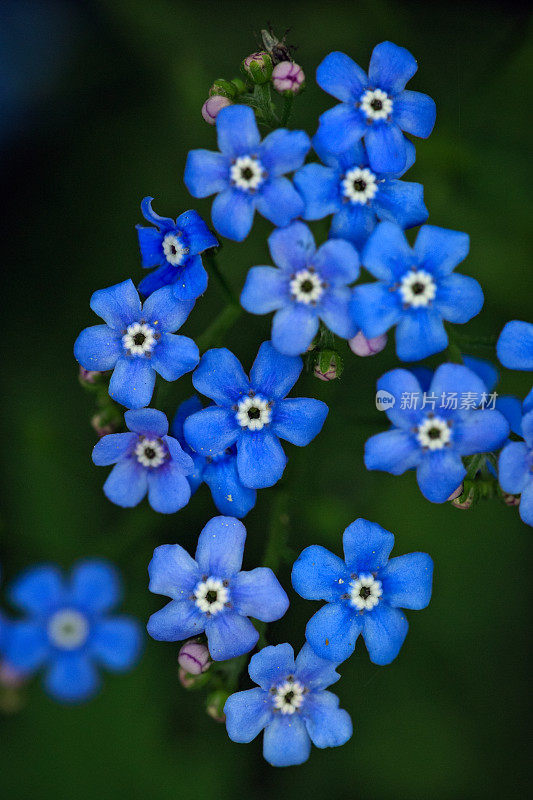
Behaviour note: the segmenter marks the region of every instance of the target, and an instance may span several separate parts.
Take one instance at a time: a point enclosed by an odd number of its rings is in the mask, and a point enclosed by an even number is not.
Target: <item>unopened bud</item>
[[[206,711],[209,716],[216,721],[221,723],[225,722],[224,706],[229,696],[228,692],[222,689],[214,692],[208,696],[206,706]]]
[[[231,100],[220,95],[216,95],[208,98],[202,107],[201,111],[203,119],[209,124],[214,125],[215,123],[216,117],[222,108],[226,107],[232,104]]]
[[[195,675],[189,673],[180,666],[179,673],[179,681],[184,688],[188,690],[195,690],[202,689],[209,681],[212,675],[208,672],[202,673]]]
[[[87,370],[80,366],[78,376],[80,384],[86,388],[92,389],[100,380],[103,374],[102,372]]]
[[[463,484],[461,483],[457,489],[448,497],[446,502],[450,502],[454,500],[460,496],[463,492]]]
[[[293,62],[289,61],[284,61],[275,65],[272,75],[272,80],[274,88],[277,92],[285,96],[295,95],[303,89],[305,80],[305,76],[301,67]]]
[[[474,502],[475,496],[475,490],[471,485],[470,487],[465,483],[462,493],[454,499],[452,499],[451,504],[456,508],[460,510],[466,510],[470,509]]]
[[[265,51],[260,51],[250,55],[243,60],[241,67],[244,74],[250,78],[255,84],[262,84],[268,82],[272,76],[273,66],[271,56]]]
[[[0,686],[12,689],[20,688],[22,686],[26,683],[28,679],[25,673],[18,670],[7,662],[2,660],[0,663]]]
[[[323,381],[330,381],[340,377],[343,371],[343,361],[341,357],[336,351],[330,350],[322,350],[319,354],[315,363],[314,370],[314,376]]]
[[[502,493],[502,497],[503,501],[507,506],[511,507],[515,507],[520,505],[520,495],[515,495],[506,493]]]
[[[114,415],[103,412],[94,415],[91,419],[91,425],[99,437],[103,437],[109,434],[117,432],[120,426],[120,418],[115,418]]]
[[[372,356],[382,351],[385,347],[387,343],[387,334],[372,338],[365,337],[361,330],[348,342],[350,348],[355,355],[362,357]]]
[[[195,640],[188,640],[181,648],[178,657],[178,664],[190,675],[199,675],[209,669],[211,662],[209,651],[206,645]]]
[[[221,78],[214,81],[209,91],[209,97],[218,96],[222,96],[233,100],[237,94],[237,89],[233,82]]]

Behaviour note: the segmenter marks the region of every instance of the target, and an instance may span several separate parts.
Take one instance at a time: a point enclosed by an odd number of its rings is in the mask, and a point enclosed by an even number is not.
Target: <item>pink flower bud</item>
[[[109,434],[115,433],[117,431],[117,427],[112,420],[106,420],[106,415],[96,414],[91,418],[91,425],[97,434],[101,438]]]
[[[198,675],[209,669],[211,662],[209,651],[205,645],[194,640],[188,640],[181,648],[178,657],[178,662],[181,668],[185,670],[190,675]]]
[[[228,696],[228,692],[221,690],[217,690],[207,697],[206,711],[209,716],[217,722],[224,723],[226,718],[224,712],[224,707]]]
[[[463,484],[461,483],[453,493],[448,497],[446,502],[452,501],[459,497],[463,492]]]
[[[242,70],[247,77],[251,79],[254,83],[261,84],[268,82],[272,74],[272,70],[273,66],[271,56],[265,51],[260,51],[251,54],[244,59],[241,65]]]
[[[305,77],[303,70],[299,65],[289,61],[283,61],[275,66],[272,75],[273,86],[278,93],[287,95],[296,94],[302,89],[304,83]]]
[[[208,98],[202,107],[201,113],[205,121],[209,124],[214,125],[217,116],[221,109],[232,104],[231,100],[220,95],[215,95]]]
[[[387,343],[387,334],[383,334],[380,336],[373,338],[367,339],[360,330],[348,343],[350,348],[355,355],[362,357],[372,356],[382,351],[385,347]]]
[[[332,350],[325,350],[320,352],[314,366],[314,376],[323,381],[331,381],[339,378],[343,371],[343,362],[341,356],[336,352]]]
[[[101,372],[87,370],[80,366],[79,371],[79,379],[81,383],[86,384],[93,384],[99,379],[102,374]]]
[[[474,493],[472,489],[463,501],[459,501],[459,496],[451,501],[454,507],[460,510],[466,510],[470,509],[473,503],[474,499]]]
[[[0,661],[0,686],[12,689],[18,688],[24,685],[27,681],[27,676],[5,661]]]
[[[504,493],[503,498],[504,504],[510,507],[520,506],[520,496]]]
[[[193,687],[195,683],[195,676],[188,674],[183,668],[179,668],[179,679],[181,684],[185,689],[189,689]]]

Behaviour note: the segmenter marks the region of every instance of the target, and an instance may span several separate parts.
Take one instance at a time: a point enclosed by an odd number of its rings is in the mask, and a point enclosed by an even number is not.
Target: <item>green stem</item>
[[[280,126],[285,127],[288,123],[290,117],[293,105],[294,95],[290,94],[292,95],[285,96],[283,100],[283,105],[280,118]]]
[[[225,307],[201,335],[197,341],[199,349],[202,352],[216,345],[220,345],[225,334],[233,325],[242,313],[242,309],[239,305],[230,304]]]
[[[271,83],[264,83],[266,84],[256,85],[254,91],[254,96],[257,100],[257,106],[261,116],[261,121],[268,127],[273,129],[279,127],[279,121],[275,113],[275,111],[271,96]]]
[[[216,251],[217,253],[217,248],[212,248],[204,252],[203,256],[205,261],[207,264],[209,272],[215,276],[221,287],[229,302],[235,305],[239,305],[238,300],[224,274],[218,265]]]

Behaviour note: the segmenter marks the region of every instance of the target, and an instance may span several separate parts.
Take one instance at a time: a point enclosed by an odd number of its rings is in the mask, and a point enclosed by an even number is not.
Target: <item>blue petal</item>
[[[374,338],[383,334],[399,321],[402,315],[402,311],[397,293],[391,291],[388,285],[383,282],[379,282],[358,285],[354,288],[350,304],[351,313],[355,324],[364,334],[368,338]]]
[[[483,291],[478,281],[470,277],[458,274],[452,274],[441,280],[438,286],[434,305],[446,320],[455,323],[465,323],[480,312],[484,301]]]
[[[313,265],[328,283],[336,287],[344,286],[351,283],[357,279],[359,274],[359,257],[355,248],[349,242],[338,239],[331,239],[322,245],[318,250],[313,259]]]
[[[193,450],[204,457],[217,455],[223,452],[237,440],[239,433],[239,426],[236,420],[235,412],[229,409],[215,406],[210,406],[188,417],[184,424],[185,439]]]
[[[132,431],[141,435],[160,437],[165,436],[168,432],[168,421],[166,415],[162,412],[156,409],[150,408],[144,408],[140,409],[126,411],[124,416],[127,427]]]
[[[297,381],[303,367],[302,360],[298,357],[283,355],[274,348],[270,342],[262,342],[250,372],[250,380],[255,391],[271,399],[281,399],[285,397]]]
[[[289,599],[272,570],[264,567],[258,567],[250,571],[240,571],[233,580],[231,586],[231,596],[237,612],[242,615],[252,617],[265,622],[270,622],[280,619],[285,613],[289,606]]]
[[[315,398],[289,398],[276,403],[274,417],[272,423],[272,431],[279,437],[299,446],[305,446],[310,443],[321,430],[329,410],[325,403]]]
[[[143,278],[138,285],[138,290],[144,297],[148,297],[154,292],[168,285],[174,284],[178,277],[178,268],[169,264],[165,260],[165,263]]]
[[[283,767],[303,764],[310,756],[311,742],[304,723],[297,714],[275,716],[265,730],[263,742],[263,756],[268,763],[276,767]]]
[[[136,225],[141,256],[141,265],[145,268],[150,268],[161,264],[165,259],[162,247],[163,234],[157,229],[153,227],[148,227]]]
[[[527,371],[533,370],[533,324],[526,322],[514,320],[506,324],[501,333],[497,345],[497,354],[500,361],[506,368]]]
[[[296,221],[285,227],[274,230],[268,239],[269,249],[274,263],[282,270],[291,274],[309,266],[316,250],[315,242],[311,231],[307,225],[300,221]]]
[[[384,600],[391,606],[419,610],[425,608],[429,603],[431,597],[433,572],[433,562],[430,556],[425,553],[416,552],[393,558],[387,564],[379,573],[378,577],[382,584]]]
[[[352,721],[347,711],[338,708],[339,700],[335,694],[325,691],[311,693],[305,700],[304,717],[308,733],[314,745],[319,748],[335,747],[343,745],[351,738],[353,731]]]
[[[385,602],[380,602],[371,612],[363,614],[363,629],[362,633],[371,661],[376,664],[383,665],[391,663],[397,656],[406,637],[408,629],[408,622],[403,612],[396,608],[391,608]]]
[[[419,92],[407,90],[401,93],[398,97],[394,98],[392,118],[397,125],[404,131],[418,137],[427,138],[431,133],[435,124],[436,114],[436,105],[432,98],[425,94]]]
[[[378,389],[392,395],[394,401],[386,409],[386,415],[393,424],[408,431],[419,423],[425,415],[421,408],[422,404],[423,392],[419,382],[416,377],[411,371],[404,369],[396,369],[388,372],[379,378],[377,385]],[[413,409],[410,401],[413,397]]]
[[[519,509],[520,516],[523,522],[533,527],[533,480],[530,479],[522,494]]]
[[[489,409],[481,410],[468,411],[461,415],[453,429],[453,438],[454,446],[461,455],[470,455],[481,452],[488,452],[499,449],[507,439],[511,428],[505,417],[499,411]]]
[[[11,586],[8,594],[10,602],[20,609],[36,616],[45,616],[52,612],[62,601],[64,597],[65,588],[60,570],[56,566],[41,565],[27,570],[18,577]]]
[[[191,600],[178,601],[173,600],[160,610],[151,615],[147,624],[147,630],[150,636],[159,641],[179,641],[203,633],[205,626],[205,617]]]
[[[523,413],[525,414],[529,413],[529,411],[533,410],[533,387],[526,397],[523,402]]]
[[[173,286],[165,286],[151,294],[146,300],[143,306],[143,316],[145,320],[156,328],[160,332],[166,331],[171,332],[175,332],[183,325],[194,306],[194,301],[183,301],[176,299]]]
[[[227,609],[223,612],[207,618],[205,628],[210,654],[214,661],[225,661],[247,653],[255,647],[259,637],[259,633],[247,617],[242,616],[234,610]]]
[[[249,391],[250,385],[247,377],[239,361],[234,354],[225,348],[209,349],[202,357],[199,365],[193,375],[193,386],[201,393],[212,399],[216,403],[220,405],[233,405],[245,394]]]
[[[85,560],[77,563],[72,570],[68,592],[69,602],[91,614],[101,614],[108,611],[118,604],[122,595],[120,576],[117,571],[110,563],[100,560]]]
[[[194,256],[209,248],[214,247],[218,245],[218,241],[198,212],[194,210],[190,210],[181,214],[176,221],[176,227],[185,233],[190,254]]]
[[[238,241],[243,241],[249,233],[253,223],[255,204],[255,197],[240,190],[230,187],[219,194],[213,202],[211,214],[213,223],[217,231],[226,238]]]
[[[153,351],[152,360],[153,369],[167,381],[174,381],[191,371],[198,365],[200,357],[198,347],[192,339],[184,336],[167,333],[163,333],[160,341]]]
[[[123,282],[105,289],[99,290],[92,295],[90,303],[91,309],[107,323],[110,327],[121,331],[133,322],[137,321],[141,314],[141,302],[137,291],[132,281],[129,279]]]
[[[533,448],[533,413],[529,412],[525,414],[522,420],[521,428],[523,437],[525,440],[528,447]]]
[[[509,396],[500,396],[496,398],[496,409],[504,415],[510,426],[511,431],[517,435],[521,435],[522,415],[522,403],[517,397]]]
[[[155,548],[152,559],[147,567],[150,579],[149,591],[155,594],[165,595],[175,600],[185,600],[194,589],[201,576],[199,568],[195,560],[179,545],[161,545]]]
[[[286,679],[288,675],[295,673],[295,665],[293,647],[289,644],[285,643],[275,646],[269,646],[265,647],[251,658],[248,669],[251,680],[260,686],[263,690],[267,691],[274,685]]]
[[[286,465],[287,459],[278,438],[271,432],[265,429],[257,432],[246,431],[240,434],[237,449],[237,467],[240,479],[245,486],[256,489],[270,487],[280,480]]]
[[[74,345],[74,356],[84,369],[99,371],[104,371],[113,369],[119,356],[123,351],[121,339],[121,334],[106,325],[98,325],[84,329],[77,338]]]
[[[265,183],[261,188],[257,196],[256,205],[258,212],[276,226],[286,226],[295,218],[302,215],[304,210],[304,204],[303,200],[291,182],[286,177],[277,177]]]
[[[8,632],[2,654],[6,662],[21,673],[31,673],[38,669],[47,659],[51,650],[44,621],[21,620],[9,624]]]
[[[241,304],[246,311],[256,314],[266,314],[283,307],[290,299],[287,278],[279,269],[266,266],[257,266],[249,270],[240,298]]]
[[[375,572],[386,564],[394,544],[394,535],[376,523],[371,522],[362,518],[358,518],[345,529],[343,536],[343,548],[348,569],[357,573]]]
[[[380,88],[390,94],[394,95],[403,90],[407,82],[411,79],[418,69],[417,61],[408,50],[398,46],[388,40],[377,45],[372,52],[368,72],[370,85]]]
[[[324,689],[337,682],[341,676],[336,670],[337,664],[328,659],[322,659],[314,652],[310,645],[306,642],[297,656],[294,674],[303,685],[315,691],[319,691]]]
[[[139,623],[131,617],[115,617],[110,619],[100,620],[95,623],[89,646],[91,655],[109,670],[120,672],[131,668],[140,656],[143,641]]]
[[[424,188],[422,184],[393,179],[386,181],[381,185],[372,205],[380,219],[395,222],[403,228],[409,228],[419,225],[428,219],[428,211],[424,203]]]
[[[191,495],[191,489],[188,481],[183,472],[182,468],[170,461],[156,469],[147,471],[148,493],[148,499],[151,506],[156,512],[168,514],[175,513],[187,504]]]
[[[195,468],[194,461],[190,454],[184,451],[177,439],[171,436],[163,436],[163,441],[167,447],[171,462],[178,467],[183,475],[191,475]]]
[[[388,472],[394,475],[399,475],[418,465],[421,457],[421,452],[413,436],[406,431],[400,430],[392,430],[377,434],[369,438],[365,445],[364,463],[368,470],[379,470]]]
[[[368,83],[367,74],[348,56],[341,52],[336,51],[327,55],[319,65],[316,72],[316,79],[319,86],[329,94],[344,103],[354,102],[360,97]]]
[[[121,356],[117,362],[109,383],[109,395],[117,402],[131,409],[140,409],[148,405],[152,397],[155,381],[155,373],[150,360],[143,357],[133,356]]]
[[[61,702],[82,702],[88,699],[96,693],[100,683],[98,675],[94,666],[88,657],[83,652],[75,651],[58,653],[45,678],[45,688],[50,695]]]
[[[265,137],[259,149],[259,159],[269,175],[278,176],[300,169],[311,146],[309,136],[302,130],[295,130],[277,129]]]
[[[144,497],[148,488],[146,470],[135,460],[128,458],[116,464],[104,484],[103,491],[107,498],[112,502],[122,507],[132,507],[137,505]]]
[[[334,153],[339,154],[351,147],[361,139],[367,131],[367,125],[360,111],[350,104],[340,103],[322,114],[319,118],[319,127],[315,139],[318,147],[326,146]]]
[[[441,503],[446,501],[454,491],[458,488],[466,474],[466,471],[460,457],[456,452],[447,450],[439,450],[425,454],[417,469],[417,480],[422,493],[430,502]]]
[[[333,216],[330,232],[330,236],[336,238],[345,239],[351,242],[360,250],[363,248],[376,225],[376,215],[372,206],[363,206],[359,204],[346,204]]]
[[[339,600],[341,595],[346,592],[346,587],[350,579],[349,573],[344,561],[322,546],[313,545],[304,549],[294,564],[292,570],[292,583],[295,590],[301,597],[310,600],[324,600],[328,602],[334,602]]]
[[[319,328],[319,317],[316,309],[299,302],[293,302],[276,312],[272,326],[272,342],[277,351],[287,356],[293,357],[305,352],[311,343]]]
[[[325,294],[319,306],[319,317],[329,330],[338,336],[346,339],[350,339],[355,336],[358,331],[358,327],[353,320],[351,312],[352,292],[348,287],[334,287]]]
[[[414,247],[414,251],[420,267],[428,271],[438,278],[442,278],[450,274],[468,255],[470,243],[468,234],[431,225],[424,225],[419,232]]]
[[[242,518],[255,506],[257,491],[243,486],[238,475],[236,457],[232,455],[225,458],[217,459],[205,466],[203,478],[210,489],[215,505],[221,514]]]
[[[240,521],[231,517],[218,516],[211,519],[202,530],[199,536],[195,558],[201,573],[222,579],[227,579],[238,573],[241,567],[246,537],[246,529]]]
[[[176,279],[173,283],[173,293],[175,298],[182,301],[188,301],[196,299],[206,291],[208,283],[208,276],[203,264],[200,256],[194,256],[186,261],[184,265],[177,273]]]
[[[405,168],[407,161],[407,151],[405,138],[401,130],[394,122],[390,123],[379,122],[372,124],[366,133],[365,140],[370,166],[373,171],[382,173],[399,172]]]
[[[339,194],[339,175],[336,170],[315,163],[306,165],[294,175],[294,184],[302,197],[305,205],[303,217],[308,220],[317,220],[334,213],[339,209],[341,202]]]
[[[198,198],[203,198],[224,191],[229,184],[229,163],[227,158],[219,152],[214,152],[203,149],[198,149],[188,152],[184,175],[184,182],[191,195]]]
[[[141,205],[141,212],[146,220],[156,226],[162,231],[167,231],[175,227],[173,219],[166,217],[162,217],[153,210],[152,205],[153,197],[148,196],[143,198]]]
[[[261,140],[257,125],[254,111],[251,107],[243,105],[232,105],[222,109],[217,116],[216,121],[217,137],[219,149],[226,157],[232,158],[249,154],[257,149]]]
[[[319,657],[338,663],[344,661],[353,653],[357,639],[362,629],[362,617],[353,612],[343,601],[338,603],[329,603],[322,607],[309,621],[306,628],[306,638],[312,648]]]
[[[227,700],[224,707],[224,712],[226,719],[226,727],[229,738],[234,742],[241,743],[248,743],[255,739],[272,718],[272,701],[268,694],[260,688],[233,693]]]
[[[463,355],[463,362],[466,367],[477,374],[483,381],[486,387],[487,392],[491,392],[497,384],[499,377],[498,369],[489,361],[471,356]]]
[[[429,388],[429,393],[437,395],[438,398],[443,394],[456,393],[459,397],[463,392],[477,395],[480,401],[483,394],[486,394],[486,388],[482,379],[476,374],[463,365],[450,363],[446,363],[439,366],[435,372]],[[439,413],[442,417],[447,415],[446,409],[439,410]]]
[[[171,427],[171,434],[178,440],[182,447],[186,447],[187,446],[185,441],[183,427],[186,418],[196,412],[202,409],[202,404],[197,395],[194,395],[181,403],[173,419]]]
[[[94,464],[98,466],[106,466],[114,464],[123,457],[127,455],[130,450],[137,441],[137,436],[133,433],[122,433],[118,434],[111,434],[103,436],[95,446],[92,452],[92,459]]]
[[[448,342],[448,336],[443,324],[441,315],[435,310],[420,308],[403,315],[396,328],[396,350],[398,358],[403,361],[413,361],[420,360],[446,349]]]
[[[362,264],[375,277],[381,280],[396,282],[414,262],[414,256],[404,233],[398,224],[386,221],[379,224],[370,237],[362,255]]]
[[[529,452],[525,442],[511,442],[501,451],[498,464],[499,481],[502,489],[506,492],[513,494],[520,494],[524,489],[530,479],[529,460]]]

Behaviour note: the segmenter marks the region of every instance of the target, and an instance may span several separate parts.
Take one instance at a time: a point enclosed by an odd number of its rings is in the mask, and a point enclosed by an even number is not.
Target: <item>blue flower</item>
[[[392,222],[381,222],[370,237],[362,255],[362,264],[379,281],[356,286],[353,292],[351,308],[354,321],[368,339],[379,336],[396,325],[396,349],[398,357],[404,361],[420,360],[445,349],[449,343],[443,320],[455,323],[466,323],[479,312],[483,304],[483,292],[478,282],[470,277],[451,272],[466,256],[469,249],[469,238],[467,234],[428,225],[421,227],[413,249],[409,244],[401,228]]]
[[[109,500],[122,507],[136,506],[148,492],[148,501],[154,510],[163,513],[174,513],[186,505],[190,499],[191,489],[186,476],[194,471],[193,459],[184,452],[176,439],[168,435],[168,424],[166,416],[160,411],[149,408],[125,412],[125,422],[131,432],[105,435],[95,446],[92,454],[93,462],[98,466],[115,465],[104,485],[104,493]]]
[[[171,432],[180,443],[184,451],[190,455],[194,463],[194,472],[187,477],[193,493],[203,481],[208,485],[214,502],[221,514],[242,518],[255,506],[257,491],[244,486],[239,478],[237,468],[237,451],[235,445],[232,445],[219,454],[207,457],[198,455],[189,445],[186,440],[183,429],[185,420],[194,413],[202,409],[202,404],[197,396],[193,396],[181,404],[174,418],[171,428]]]
[[[193,375],[193,384],[198,391],[212,399],[215,404],[188,417],[184,425],[185,437],[191,447],[201,456],[215,456],[236,443],[237,453],[237,472],[243,485],[252,488],[265,488],[273,485],[281,478],[287,460],[279,439],[284,439],[298,446],[305,446],[320,432],[328,412],[326,404],[316,399],[308,398],[285,398],[287,394],[297,381],[303,366],[301,358],[282,355],[268,342],[264,342],[260,348],[248,378],[237,358],[227,348],[213,349],[204,354],[199,366]]]
[[[507,368],[524,371],[529,371],[533,370],[533,324],[516,320],[507,323],[501,333],[497,345],[497,354],[500,361]]]
[[[252,657],[249,666],[250,679],[259,687],[231,694],[224,707],[228,737],[236,743],[249,743],[264,729],[263,754],[266,761],[276,767],[299,765],[309,758],[312,742],[318,748],[341,746],[350,739],[353,729],[349,714],[340,708],[337,696],[325,689],[341,678],[335,668],[337,664],[319,658],[306,643],[295,660],[293,648],[288,644],[266,647]]]
[[[213,225],[222,236],[238,241],[243,241],[251,230],[255,209],[276,226],[285,226],[303,212],[303,201],[291,182],[282,176],[297,169],[301,166],[310,147],[310,139],[304,131],[275,130],[261,141],[253,110],[249,106],[234,105],[221,109],[216,119],[219,153],[203,150],[194,150],[189,153],[185,170],[184,181],[192,196],[202,198],[217,193],[212,208]]]
[[[503,444],[509,434],[509,423],[498,410],[476,408],[486,396],[487,387],[480,377],[463,365],[448,363],[437,368],[428,390],[425,394],[415,375],[404,369],[391,370],[378,380],[378,396],[393,428],[370,438],[365,445],[365,464],[368,470],[382,470],[397,476],[416,467],[418,483],[423,495],[432,502],[445,502],[461,483],[466,473],[462,460],[463,456],[496,450]]]
[[[94,695],[99,687],[98,665],[111,671],[122,672],[131,668],[139,657],[142,644],[141,628],[137,621],[129,617],[108,615],[120,600],[121,588],[119,575],[109,562],[86,560],[75,565],[68,581],[64,580],[59,568],[50,564],[31,568],[20,576],[12,585],[9,596],[12,603],[28,615],[25,619],[10,622],[5,655],[8,663],[26,675],[45,667],[45,689],[56,699],[62,702],[81,702]]]
[[[407,634],[408,622],[401,608],[420,610],[429,604],[432,589],[433,563],[429,555],[420,552],[412,553],[388,560],[394,544],[394,535],[375,523],[358,518],[343,533],[344,561],[322,546],[313,545],[305,549],[293,565],[292,582],[297,593],[309,600],[325,600],[326,604],[309,621],[306,628],[307,641],[318,656],[336,662],[342,662],[353,653],[358,636],[362,635],[372,662],[382,665],[388,664],[396,658]]]
[[[74,345],[74,354],[81,366],[88,370],[102,371],[113,370],[109,386],[109,393],[112,398],[126,407],[138,409],[149,404],[153,394],[156,372],[167,381],[174,381],[193,369],[199,362],[199,352],[197,346],[190,338],[172,334],[183,325],[195,303],[176,300],[171,285],[152,293],[142,306],[137,290],[130,279],[119,284],[96,292],[91,296],[90,308],[107,323],[90,327],[81,332]]]
[[[211,657],[217,661],[230,659],[250,651],[258,641],[258,632],[248,617],[268,622],[280,619],[285,613],[289,605],[288,597],[270,568],[259,567],[250,571],[241,571],[246,532],[244,525],[235,518],[220,516],[210,520],[200,534],[194,560],[180,545],[162,545],[156,548],[148,569],[150,577],[149,591],[172,598],[169,604],[149,618],[147,629],[152,638],[162,641],[178,641],[205,632]]]
[[[333,154],[323,141],[315,136],[313,143],[316,151],[326,166],[314,163],[305,165],[294,176],[294,183],[305,201],[304,219],[316,220],[332,214],[330,236],[351,241],[358,249],[362,248],[379,220],[395,222],[403,228],[410,228],[421,224],[428,218],[428,212],[423,200],[423,186],[418,183],[403,181],[398,179],[415,161],[415,148],[410,142],[406,142],[408,157],[405,169],[397,173],[375,172],[370,169],[365,148],[361,142],[356,143],[339,155]]]
[[[206,291],[208,278],[199,254],[209,248],[217,246],[218,242],[198,213],[192,209],[182,214],[175,220],[159,216],[151,208],[152,197],[145,197],[141,204],[143,217],[157,227],[136,226],[138,234],[142,266],[146,268],[159,267],[139,283],[139,290],[144,296],[148,296],[158,289],[170,284],[174,287],[174,298],[185,301],[194,300]]]
[[[405,85],[418,69],[414,58],[407,50],[389,42],[383,42],[374,48],[371,58],[368,76],[350,57],[340,52],[333,52],[324,59],[317,69],[317,81],[320,87],[342,102],[321,115],[317,137],[332,151],[339,153],[344,151],[364,137],[371,169],[376,172],[399,172],[405,169],[408,161],[407,140],[402,131],[418,137],[427,138],[433,130],[436,114],[435,102],[428,96],[418,92],[404,90]]]
[[[519,512],[522,519],[526,524],[533,526],[533,410],[529,410],[522,418],[520,431],[525,441],[518,442],[514,441],[507,444],[500,453],[498,467],[500,485],[503,491],[513,494],[521,495],[519,507]],[[530,408],[529,402],[525,408]]]
[[[357,332],[349,311],[351,292],[348,285],[357,279],[359,272],[359,260],[357,252],[350,243],[342,240],[330,240],[317,249],[311,232],[305,224],[297,221],[285,228],[275,230],[268,239],[272,259],[280,269],[264,266],[253,267],[249,272],[241,296],[241,303],[247,311],[257,314],[263,314],[275,311],[272,329],[272,343],[277,350],[286,355],[295,356],[307,350],[318,330],[320,319],[335,334],[346,339],[352,338]]]

